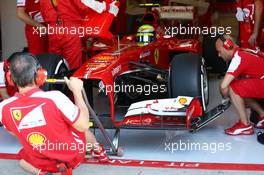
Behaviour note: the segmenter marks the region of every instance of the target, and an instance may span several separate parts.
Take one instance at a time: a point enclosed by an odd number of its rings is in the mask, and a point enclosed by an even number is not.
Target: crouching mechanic
[[[26,171],[32,174],[39,175],[49,175],[54,172],[58,172],[57,166],[62,163],[70,169],[77,167],[81,163],[84,158],[86,153],[87,139],[90,144],[91,152],[99,156],[100,160],[107,162],[108,158],[103,148],[97,142],[93,134],[89,130],[89,112],[83,99],[81,91],[83,86],[83,82],[76,78],[65,78],[67,85],[72,92],[76,103],[75,105],[63,94],[58,91],[54,91],[44,92],[37,87],[42,84],[45,75],[45,71],[39,65],[35,57],[27,53],[18,53],[10,60],[10,71],[7,76],[9,83],[17,86],[19,92],[12,97],[3,101],[0,105],[0,119],[7,130],[17,137],[23,147],[19,153],[20,159],[20,166]]]
[[[225,98],[231,98],[232,103],[236,109],[240,117],[240,121],[230,128],[226,129],[224,133],[231,135],[250,135],[254,133],[253,126],[249,121],[246,111],[246,106],[250,107],[258,113],[260,120],[255,126],[257,128],[264,128],[264,111],[262,107],[257,103],[256,99],[264,98],[264,68],[264,59],[252,51],[248,51],[241,49],[235,44],[230,36],[220,36],[216,42],[216,49],[220,57],[221,57],[226,61],[231,61],[230,65],[226,74],[221,84],[220,89],[221,95]]]

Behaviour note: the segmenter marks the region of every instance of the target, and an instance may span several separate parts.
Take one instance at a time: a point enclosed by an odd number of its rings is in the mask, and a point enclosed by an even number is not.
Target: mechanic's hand
[[[110,13],[114,15],[114,16],[118,16],[117,15],[119,11],[119,7],[115,4],[117,2],[113,1],[110,5],[109,12]]]
[[[73,92],[81,92],[81,91],[83,88],[83,81],[79,79],[74,77],[70,77],[70,79],[69,79],[66,77],[64,77],[64,79],[69,89]]]
[[[250,37],[248,41],[248,42],[252,48],[253,47],[256,45],[258,33],[253,33]]]

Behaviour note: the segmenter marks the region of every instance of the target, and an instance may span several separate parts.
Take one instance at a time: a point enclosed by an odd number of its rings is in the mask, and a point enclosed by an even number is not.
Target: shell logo
[[[179,103],[183,105],[187,103],[187,99],[185,98],[180,98],[179,101]]]
[[[22,115],[21,110],[16,110],[12,111],[12,116],[18,121],[20,121],[22,119]]]
[[[27,141],[32,145],[39,146],[44,144],[46,140],[46,138],[43,134],[36,132],[32,133],[30,133],[27,137]]]

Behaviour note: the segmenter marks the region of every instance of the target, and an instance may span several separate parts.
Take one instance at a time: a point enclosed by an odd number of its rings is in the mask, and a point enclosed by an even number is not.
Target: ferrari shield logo
[[[18,121],[20,121],[22,117],[22,114],[20,110],[14,110],[12,113],[13,117]]]
[[[155,49],[154,54],[155,64],[158,64],[159,58],[159,49]]]

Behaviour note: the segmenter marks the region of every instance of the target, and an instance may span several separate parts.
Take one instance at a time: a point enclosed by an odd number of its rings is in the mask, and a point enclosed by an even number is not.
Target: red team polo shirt
[[[237,6],[237,10],[236,17],[237,19],[240,23],[240,35],[241,47],[246,48],[255,49],[256,47],[257,46],[252,47],[249,45],[248,40],[253,32],[255,20],[255,0],[239,0]],[[259,40],[261,39],[261,32],[258,37],[258,42],[263,42]],[[264,17],[264,13],[263,11],[262,18]],[[264,4],[264,0],[262,0],[263,6]]]
[[[27,41],[29,52],[30,52],[35,55],[36,55],[48,52],[47,51],[48,44],[47,43],[47,36],[43,36],[45,35],[40,36],[39,32],[37,32],[38,30],[32,26],[28,24],[26,24],[25,27],[25,33]],[[44,24],[44,23],[40,10],[40,0],[17,0],[17,7],[24,7],[25,11],[34,21]]]
[[[79,33],[82,32],[81,36],[87,33],[93,33],[97,32],[96,28],[93,26],[84,29],[83,21],[86,17],[91,18],[106,10],[106,4],[95,0],[59,0],[58,2],[57,9],[52,6],[51,0],[41,0],[41,12],[45,21],[48,25],[48,27],[53,28],[55,32],[49,32],[49,52],[59,54],[65,57],[71,69],[75,69],[79,68],[82,64],[83,60],[83,56],[82,52],[83,44]],[[73,32],[58,32],[58,28],[64,27],[63,31],[67,31],[66,29],[73,30]],[[101,25],[100,21],[95,21],[100,27]],[[58,19],[61,24],[57,26]]]
[[[106,10],[106,6],[102,3],[98,1],[94,0],[60,0],[58,4],[58,11],[57,13],[52,5],[50,0],[41,0],[41,10],[43,17],[45,20],[45,22],[49,23],[56,22],[57,18],[58,13],[59,14],[61,19],[65,22],[69,22],[80,23],[87,16],[89,17],[94,15],[96,13],[100,13],[105,10]]]
[[[231,84],[232,89],[239,95],[242,97],[247,98],[245,97],[252,98],[264,98],[264,58],[262,57],[257,56],[257,55],[236,49],[234,52],[234,55],[229,67],[227,73],[232,75],[238,79],[233,80]],[[241,76],[247,78],[240,78]]]
[[[25,12],[34,20],[41,23],[43,22],[43,19],[40,12],[40,0],[17,0],[17,7],[25,7]]]
[[[0,88],[6,88],[7,92],[9,96],[13,96],[15,93],[17,89],[15,87],[9,86],[7,83],[6,85],[6,81],[5,76],[6,76],[5,69],[8,69],[5,67],[9,66],[7,65],[8,63],[4,61],[2,62],[0,62]],[[0,101],[2,100],[0,96]]]
[[[65,95],[58,91],[43,92],[42,90],[35,88],[24,94],[15,93],[15,96],[3,101],[0,105],[0,119],[7,130],[15,134],[24,148],[20,152],[21,158],[29,162],[35,167],[53,172],[57,170],[56,165],[59,161],[68,163],[73,167],[74,167],[83,160],[86,152],[85,145],[86,147],[85,135],[75,130],[72,126],[78,118],[80,113],[79,108],[72,103]]]

